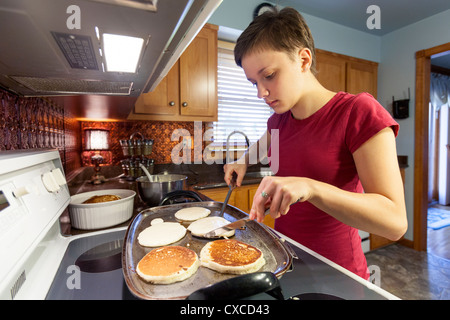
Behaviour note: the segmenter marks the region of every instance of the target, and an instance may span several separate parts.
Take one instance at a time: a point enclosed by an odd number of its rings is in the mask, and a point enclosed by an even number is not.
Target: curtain
[[[430,81],[430,111],[429,134],[429,199],[431,200],[437,196],[439,204],[446,205],[450,204],[450,154],[449,150],[450,136],[449,124],[450,116],[449,108],[450,104],[450,77],[442,74],[432,73]]]
[[[436,109],[438,112],[442,106],[447,104],[450,100],[450,76],[434,73],[431,74],[430,89],[430,100],[432,104]]]

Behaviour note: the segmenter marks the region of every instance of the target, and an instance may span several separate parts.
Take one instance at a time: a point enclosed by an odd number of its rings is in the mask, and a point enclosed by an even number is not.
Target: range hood
[[[1,0],[0,8],[0,86],[19,95],[26,96],[45,96],[86,94],[131,96],[136,97],[145,92],[152,91],[173,65],[223,0]],[[103,34],[115,34],[144,39],[135,72],[108,72],[105,68],[104,39]]]

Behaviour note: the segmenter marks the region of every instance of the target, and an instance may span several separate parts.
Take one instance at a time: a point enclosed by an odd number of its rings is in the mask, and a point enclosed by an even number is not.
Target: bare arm
[[[363,194],[345,191],[329,184],[306,178],[298,177],[267,177],[263,179],[256,193],[250,214],[250,218],[256,218],[261,222],[264,214],[264,204],[270,203],[270,210],[272,217],[276,218],[288,212],[289,205],[297,201],[308,201],[320,209],[344,223],[349,225],[396,241],[406,232],[407,224],[403,185],[398,165],[396,151],[394,135],[391,128],[385,128],[361,146],[353,155],[359,177],[365,192]],[[263,190],[271,196],[269,201],[260,195]]]

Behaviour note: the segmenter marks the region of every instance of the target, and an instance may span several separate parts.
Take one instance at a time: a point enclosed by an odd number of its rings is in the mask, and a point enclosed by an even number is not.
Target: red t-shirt
[[[387,127],[392,127],[396,137],[400,127],[385,109],[370,95],[366,93],[354,95],[343,92],[339,92],[324,106],[308,118],[301,120],[294,119],[289,111],[283,114],[273,114],[268,121],[268,129],[274,138],[273,130],[278,128],[279,140],[278,147],[273,140],[269,152],[273,171],[277,169],[274,165],[274,158],[277,147],[279,151],[279,161],[277,176],[292,176],[307,177],[330,184],[347,191],[362,193],[363,189],[357,173],[352,154],[365,142],[381,130]],[[368,278],[367,263],[361,247],[361,241],[358,230],[341,222],[317,208],[308,202],[303,202],[292,205],[287,215],[281,217],[275,221],[275,229],[347,269],[364,278]]]

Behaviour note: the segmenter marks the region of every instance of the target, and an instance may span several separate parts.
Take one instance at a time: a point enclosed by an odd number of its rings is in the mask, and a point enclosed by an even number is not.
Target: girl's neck
[[[336,93],[329,90],[323,87],[317,80],[313,75],[311,81],[308,88],[304,88],[303,92],[299,100],[296,105],[291,108],[291,112],[294,118],[300,120],[305,119],[309,117],[320,109],[329,101],[333,98]]]

